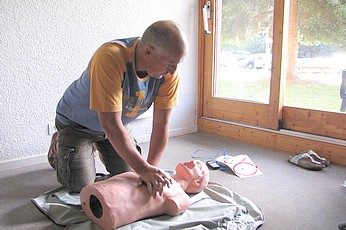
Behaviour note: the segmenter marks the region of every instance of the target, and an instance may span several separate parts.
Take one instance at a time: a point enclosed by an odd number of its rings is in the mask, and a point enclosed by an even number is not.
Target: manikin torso
[[[145,185],[138,186],[139,176],[133,172],[127,172],[112,177],[107,180],[94,183],[83,188],[81,192],[81,202],[83,210],[88,217],[103,229],[112,229],[142,219],[165,214],[173,216],[177,215],[185,211],[190,205],[190,197],[185,193],[196,193],[202,191],[209,181],[209,172],[207,166],[201,161],[196,160],[178,164],[176,168],[176,173],[173,178],[170,188],[164,186],[162,196],[157,195],[154,199],[149,193]]]

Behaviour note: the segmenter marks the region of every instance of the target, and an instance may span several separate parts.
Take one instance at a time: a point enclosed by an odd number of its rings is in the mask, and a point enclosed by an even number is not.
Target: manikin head
[[[174,179],[178,181],[185,181],[186,188],[184,188],[185,192],[190,193],[197,193],[203,190],[207,185],[209,181],[209,170],[205,163],[199,160],[193,160],[188,162],[180,163],[176,166],[176,175],[173,176]]]

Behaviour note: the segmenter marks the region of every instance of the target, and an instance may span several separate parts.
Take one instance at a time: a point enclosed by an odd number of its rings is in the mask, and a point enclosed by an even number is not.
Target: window
[[[340,0],[324,0],[320,1],[306,0],[295,0],[291,1],[277,0],[215,0],[211,1],[200,1],[201,14],[200,25],[200,99],[200,117],[209,118],[273,130],[283,129],[336,138],[346,140],[346,115],[342,109],[342,97],[345,93],[342,89],[342,84],[346,84],[346,79],[342,81],[343,71],[346,67],[346,50],[345,23],[346,17],[344,13],[345,3]]]
[[[258,1],[255,5],[253,1],[234,0],[228,1],[219,1],[220,7],[217,17],[217,33],[215,45],[216,45],[216,62],[217,60],[214,88],[214,96],[222,98],[227,98],[251,101],[268,104],[269,102],[270,82],[271,74],[273,17],[273,0],[266,0]]]
[[[289,66],[291,71],[287,79],[285,105],[294,107],[336,112],[345,112],[345,109],[341,108],[342,99],[340,94],[340,90],[342,79],[342,73],[346,68],[346,26],[345,21],[346,17],[344,12],[345,2],[334,0],[315,1],[309,0],[298,0],[296,3],[294,18],[298,19],[291,23],[291,47],[289,55]]]

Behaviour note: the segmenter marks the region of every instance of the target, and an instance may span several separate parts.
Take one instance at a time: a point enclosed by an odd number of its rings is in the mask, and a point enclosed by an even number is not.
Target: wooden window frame
[[[274,5],[272,61],[272,75],[271,79],[269,104],[239,101],[213,97],[213,74],[215,63],[214,35],[216,28],[216,13],[218,9],[218,0],[199,0],[199,78],[198,127],[200,131],[208,132],[257,144],[291,152],[299,152],[308,149],[312,149],[338,164],[346,165],[346,116],[343,114],[290,107],[283,105],[283,93],[286,87],[286,76],[292,72],[292,55],[288,55],[288,48],[293,48],[296,43],[294,39],[289,39],[296,34],[297,1],[275,0]],[[202,9],[206,2],[210,2],[211,11],[209,24],[210,35],[204,32]],[[296,132],[285,132],[285,130],[293,130]]]

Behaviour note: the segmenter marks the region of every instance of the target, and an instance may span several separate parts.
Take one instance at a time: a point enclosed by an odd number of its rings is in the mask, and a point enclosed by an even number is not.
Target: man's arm
[[[121,118],[122,112],[98,112],[99,119],[101,126],[110,142],[117,153],[138,173],[143,181],[147,183],[149,192],[155,197],[157,191],[161,194],[164,186],[169,184],[170,180],[163,171],[156,167],[149,164],[140,154],[133,144],[131,139],[125,127],[123,126]]]
[[[158,109],[154,108],[153,123],[153,125],[151,137],[149,151],[147,161],[152,165],[158,166],[159,164],[167,144],[169,136],[169,124],[171,112],[171,109]]]

